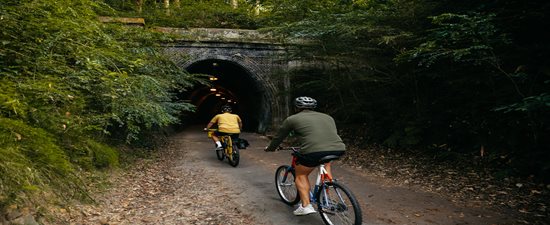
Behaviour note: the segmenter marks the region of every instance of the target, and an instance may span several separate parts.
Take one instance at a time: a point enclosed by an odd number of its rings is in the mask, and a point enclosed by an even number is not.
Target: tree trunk
[[[260,0],[256,0],[255,6],[254,13],[256,16],[259,16],[260,12],[260,5],[261,7],[260,2]]]
[[[236,9],[238,6],[238,0],[231,0],[231,4],[232,8]]]
[[[170,15],[170,0],[164,0],[163,6],[164,6],[165,11],[166,15]]]
[[[136,0],[136,10],[139,11],[137,12],[141,14],[143,10],[143,5],[145,0]]]

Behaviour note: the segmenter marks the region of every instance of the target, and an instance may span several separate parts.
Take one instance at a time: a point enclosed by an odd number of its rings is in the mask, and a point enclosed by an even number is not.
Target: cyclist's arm
[[[274,151],[282,142],[288,135],[292,130],[290,123],[288,120],[285,120],[279,130],[277,134],[272,140],[269,145],[265,150],[266,151]]]
[[[240,130],[242,130],[242,122],[241,118],[237,116],[238,120],[239,131]]]
[[[205,129],[206,130],[210,129],[217,121],[219,116],[217,115],[212,118],[212,119],[207,125]]]
[[[206,129],[210,129],[214,124],[213,122],[209,122],[206,127]]]

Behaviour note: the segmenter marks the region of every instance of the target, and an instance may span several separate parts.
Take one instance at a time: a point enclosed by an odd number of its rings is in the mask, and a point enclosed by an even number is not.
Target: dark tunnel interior
[[[214,116],[220,112],[221,106],[226,105],[231,105],[234,113],[239,115],[243,122],[243,131],[255,132],[258,129],[262,98],[262,93],[260,85],[255,81],[249,71],[234,62],[221,60],[217,60],[212,59],[197,62],[189,66],[186,70],[190,73],[205,74],[209,76],[210,81],[210,85],[203,85],[197,86],[188,91],[183,93],[179,98],[190,102],[196,106],[196,112],[191,115],[186,115],[185,121],[190,124],[202,124],[205,126],[210,120]]]

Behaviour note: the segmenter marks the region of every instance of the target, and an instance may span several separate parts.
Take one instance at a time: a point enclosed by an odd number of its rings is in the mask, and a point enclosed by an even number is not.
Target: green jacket
[[[304,110],[285,119],[277,134],[271,142],[267,149],[269,151],[275,150],[284,139],[288,136],[290,132],[294,132],[301,144],[301,153],[306,154],[314,152],[327,151],[344,151],[346,148],[342,140],[338,135],[334,119],[330,116],[326,114],[309,110]]]

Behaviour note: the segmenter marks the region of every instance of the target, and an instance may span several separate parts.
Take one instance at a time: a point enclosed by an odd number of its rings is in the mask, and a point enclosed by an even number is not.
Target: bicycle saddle
[[[329,155],[327,156],[326,156],[320,159],[319,161],[321,164],[329,162],[340,158],[340,156],[334,155]]]

